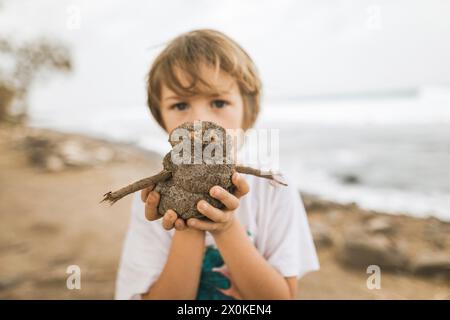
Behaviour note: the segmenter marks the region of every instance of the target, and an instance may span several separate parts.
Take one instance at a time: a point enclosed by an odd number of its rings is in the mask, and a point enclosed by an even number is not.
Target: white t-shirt
[[[241,198],[239,207],[235,212],[236,216],[246,230],[254,245],[267,261],[285,277],[295,276],[300,279],[307,272],[319,269],[319,263],[309,227],[304,207],[298,192],[288,177],[282,178],[289,186],[273,185],[266,179],[248,175],[243,175],[250,187],[250,192]],[[158,278],[164,267],[169,251],[174,229],[167,231],[162,227],[161,220],[149,221],[145,219],[145,204],[141,201],[140,192],[136,192],[132,203],[131,220],[123,249],[116,285],[115,299],[139,299],[141,294],[147,292],[150,287]],[[205,238],[205,254],[197,299],[232,299],[220,292],[210,289],[216,285],[220,287],[224,283],[223,279],[217,276],[216,269],[226,268],[211,234],[207,232]]]

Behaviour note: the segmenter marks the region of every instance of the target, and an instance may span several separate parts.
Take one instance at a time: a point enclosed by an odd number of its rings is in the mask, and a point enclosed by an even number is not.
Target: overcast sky
[[[58,0],[20,1],[3,0],[0,12],[0,35],[7,35],[17,40],[43,35],[60,39],[69,45],[73,52],[75,69],[71,76],[58,76],[37,87],[33,95],[33,105],[52,108],[62,104],[74,107],[82,105],[91,107],[109,105],[113,107],[145,105],[144,79],[153,57],[161,50],[162,44],[180,33],[197,28],[214,28],[224,32],[239,42],[255,60],[263,79],[266,98],[271,98],[400,89],[421,86],[450,85],[450,1],[413,0],[363,1],[264,1],[260,0],[234,1],[120,1],[98,0],[80,1]]]

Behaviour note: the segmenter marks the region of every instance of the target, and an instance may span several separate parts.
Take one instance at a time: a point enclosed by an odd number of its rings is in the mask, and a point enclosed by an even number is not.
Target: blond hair
[[[179,96],[190,96],[198,94],[216,93],[214,88],[205,79],[199,78],[201,64],[205,62],[207,66],[212,66],[217,70],[222,70],[236,80],[243,100],[244,112],[242,126],[245,130],[252,127],[258,115],[260,108],[261,82],[254,64],[249,55],[233,40],[221,32],[209,29],[203,29],[187,32],[170,41],[165,49],[157,56],[150,69],[147,82],[148,106],[153,116],[160,126],[165,129],[160,110],[161,96],[161,89],[164,84]],[[189,77],[191,85],[183,87],[175,74],[175,68],[180,70]],[[198,86],[199,82],[203,86]]]

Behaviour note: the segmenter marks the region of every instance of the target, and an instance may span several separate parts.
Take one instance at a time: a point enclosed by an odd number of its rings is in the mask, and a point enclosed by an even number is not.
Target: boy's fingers
[[[223,188],[219,186],[214,186],[214,187],[210,189],[210,195],[215,198],[219,200],[225,205],[228,210],[235,210],[239,205],[239,199],[234,195],[230,193],[226,190]]]
[[[204,221],[201,220],[196,218],[191,218],[187,220],[187,222],[188,226],[199,230],[206,231],[213,231],[217,230],[218,226],[218,224],[216,223]]]
[[[249,192],[249,186],[245,179],[244,179],[242,175],[237,172],[235,172],[232,177],[232,181],[233,183],[237,188],[237,189],[234,195],[238,198],[242,197],[243,196]]]
[[[154,189],[154,185],[153,185],[149,187],[141,190],[141,200],[144,202],[146,202],[148,196],[150,192]]]
[[[197,204],[197,208],[200,212],[213,221],[217,223],[222,223],[228,221],[230,217],[231,211],[223,211],[211,205],[206,201],[204,200],[200,200]],[[197,219],[200,223],[201,221]]]
[[[147,188],[146,188],[142,190],[141,191],[141,198],[142,202],[145,202],[148,195]]]
[[[147,219],[148,220],[152,221],[161,218],[161,216],[158,212],[157,208],[159,203],[160,196],[158,192],[153,191],[152,190],[147,197],[145,204],[145,215]]]
[[[164,215],[162,222],[163,227],[167,230],[171,230],[174,226],[174,224],[177,218],[177,214],[172,210],[169,209]]]
[[[186,229],[186,225],[183,219],[179,218],[175,221],[175,226],[176,230],[182,231],[182,230]]]

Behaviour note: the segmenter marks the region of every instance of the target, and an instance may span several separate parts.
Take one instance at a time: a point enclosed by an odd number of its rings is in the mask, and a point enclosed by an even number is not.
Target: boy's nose
[[[194,111],[190,118],[192,119],[188,120],[192,122],[197,121],[210,121],[215,122],[214,119],[213,115],[208,112],[204,110],[200,111]]]
[[[204,103],[192,104],[191,111],[190,109],[189,117],[188,121],[193,122],[197,120],[206,121],[216,122],[217,121],[214,116],[214,114],[210,109],[207,103],[206,102]]]
[[[194,118],[196,119],[192,120],[192,122],[197,121],[204,121],[217,122],[217,120],[216,120],[212,117],[210,117],[206,115],[205,116]]]

